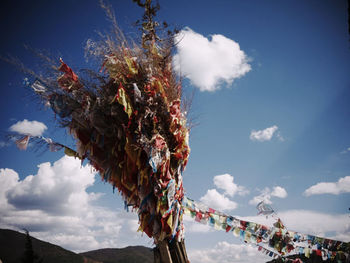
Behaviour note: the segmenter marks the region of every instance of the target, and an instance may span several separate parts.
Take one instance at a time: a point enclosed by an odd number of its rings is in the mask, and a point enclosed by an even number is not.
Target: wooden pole
[[[154,263],[189,263],[186,250],[184,241],[179,242],[174,240],[175,241],[169,242],[165,240],[160,242],[159,242],[157,246],[154,250]]]
[[[168,243],[166,240],[162,240],[164,241],[160,241],[154,251],[154,262],[157,263],[173,263],[172,258],[170,254]]]

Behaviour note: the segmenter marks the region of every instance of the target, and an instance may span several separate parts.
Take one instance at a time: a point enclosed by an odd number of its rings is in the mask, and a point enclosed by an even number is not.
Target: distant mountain
[[[109,248],[90,251],[78,254],[53,244],[31,237],[33,251],[43,260],[42,263],[132,263],[152,263],[154,262],[152,249],[141,246],[130,246],[122,249],[116,248]],[[26,240],[26,235],[16,231],[4,229],[0,229],[0,260],[4,263],[22,263],[22,258],[25,252]]]
[[[79,254],[85,257],[105,263],[154,263],[153,249],[141,246],[130,246],[122,249],[114,248],[110,248],[102,249],[81,253]]]
[[[43,263],[101,263],[70,251],[56,245],[31,237],[32,244],[34,252],[39,256]],[[25,250],[26,239],[26,235],[22,233],[12,230],[0,229],[0,260],[4,263],[20,263]]]

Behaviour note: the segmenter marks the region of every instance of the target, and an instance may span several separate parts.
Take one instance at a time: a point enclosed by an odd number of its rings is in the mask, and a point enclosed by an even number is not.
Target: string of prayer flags
[[[63,148],[66,155],[78,157],[76,152],[70,148],[54,141],[50,138],[45,137],[41,136],[37,136],[27,135],[23,136],[19,135],[10,135],[8,136],[15,139],[16,146],[21,150],[26,150],[30,141],[43,145],[46,145],[48,149],[52,152],[56,152],[62,149]]]
[[[218,230],[224,230],[227,232],[232,232],[233,235],[240,238],[243,242],[257,245],[259,249],[273,257],[280,257],[286,259],[286,256],[294,254],[302,254],[309,258],[312,253],[322,256],[323,259],[328,258],[342,258],[348,259],[350,252],[350,243],[315,236],[287,230],[279,218],[271,227],[239,219],[235,217],[227,215],[211,208],[203,204],[190,199],[185,196],[182,203],[185,214],[191,216],[197,222],[204,224],[208,224]]]
[[[270,250],[265,248],[265,247],[257,245],[258,249],[258,251],[259,251],[264,254],[274,258],[280,257],[280,255],[275,253],[274,252]]]

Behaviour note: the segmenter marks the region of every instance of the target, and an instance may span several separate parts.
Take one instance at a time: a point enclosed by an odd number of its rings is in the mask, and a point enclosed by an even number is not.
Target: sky
[[[184,176],[184,186],[187,196],[233,216],[258,222],[266,222],[265,218],[257,215],[256,204],[263,200],[271,205],[288,229],[350,242],[350,105],[350,39],[347,22],[347,0],[300,1],[255,0],[249,1],[184,1],[160,0],[159,20],[181,29],[174,53],[174,68],[183,78],[183,87],[188,94],[195,93],[190,114],[195,125],[190,134],[191,155]],[[138,227],[136,213],[124,211],[122,198],[86,164],[67,156],[62,152],[36,151],[34,145],[29,145],[27,152],[18,150],[13,142],[6,140],[6,134],[13,132],[42,135],[68,145],[75,146],[67,131],[59,127],[51,110],[41,106],[25,84],[26,75],[4,61],[0,61],[0,79],[2,95],[0,99],[0,227],[20,230],[26,227],[33,236],[77,252],[109,247],[123,247],[131,245],[153,246],[152,240],[136,231]],[[98,39],[98,32],[108,32],[111,27],[97,1],[42,1],[6,1],[2,4],[0,19],[0,56],[14,56],[38,73],[43,71],[36,57],[24,45],[47,52],[55,60],[61,58],[74,69],[94,67],[84,56],[84,47],[88,39]],[[187,252],[192,262],[266,262],[269,258],[232,235],[195,222],[190,218],[185,218]],[[138,31],[132,24],[142,16],[142,10],[130,1],[111,1],[119,24],[128,38],[138,37]]]

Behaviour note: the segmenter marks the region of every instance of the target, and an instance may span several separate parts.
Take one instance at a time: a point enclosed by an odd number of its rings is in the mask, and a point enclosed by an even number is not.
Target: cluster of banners
[[[290,260],[286,256],[298,254],[303,255],[307,258],[314,254],[320,257],[325,261],[328,259],[340,262],[345,262],[349,259],[350,247],[350,243],[315,236],[287,230],[280,220],[278,219],[274,226],[270,227],[257,223],[241,220],[235,217],[224,214],[200,203],[194,201],[184,196],[183,205],[184,213],[192,217],[197,222],[209,225],[218,230],[222,230],[229,232],[238,237],[246,243],[256,245],[260,251],[271,257],[284,259],[285,261]],[[300,259],[295,259],[294,262],[301,262]]]
[[[60,67],[54,67],[53,77],[36,79],[31,85],[27,79],[26,84],[30,86],[45,105],[50,106],[61,126],[66,128],[76,143],[75,150],[41,136],[31,136],[29,133],[15,141],[19,149],[26,150],[30,141],[45,144],[52,151],[64,149],[66,155],[77,157],[82,160],[87,160],[103,179],[119,191],[126,204],[138,211],[140,231],[144,232],[157,243],[175,239],[180,242],[184,235],[182,219],[183,180],[182,175],[187,163],[190,151],[189,142],[189,130],[186,121],[186,114],[181,107],[181,84],[172,72],[171,48],[162,48],[153,42],[146,41],[141,48],[128,48],[126,43],[113,43],[109,41],[97,52],[104,51],[97,56],[102,59],[101,72],[90,72],[87,77],[82,73],[80,77],[60,58]],[[146,52],[147,46],[152,52]]]

